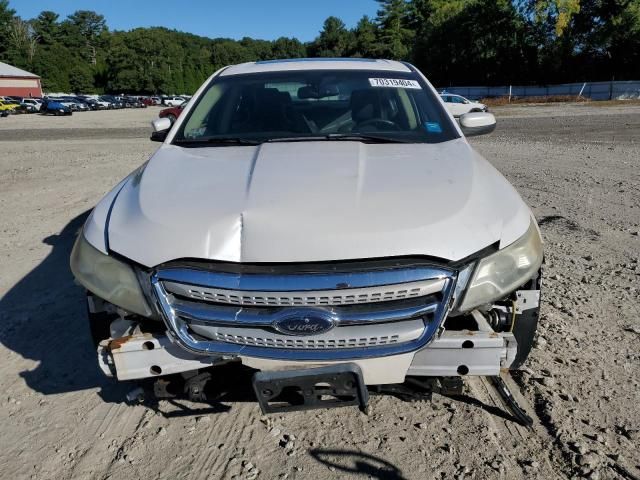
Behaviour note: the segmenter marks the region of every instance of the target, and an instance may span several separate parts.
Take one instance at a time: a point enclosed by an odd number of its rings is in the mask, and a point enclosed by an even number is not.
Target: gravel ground
[[[496,107],[499,126],[494,134],[472,140],[475,147],[501,170],[531,205],[540,223],[546,244],[544,299],[538,340],[527,367],[513,378],[512,385],[535,422],[530,431],[514,423],[486,380],[467,379],[465,397],[453,399],[435,395],[432,402],[408,402],[386,395],[372,397],[372,414],[366,417],[353,408],[263,417],[249,393],[210,405],[163,401],[156,405],[130,406],[123,402],[127,387],[110,382],[99,373],[84,318],[82,292],[74,285],[67,266],[72,240],[91,206],[115,183],[148,158],[157,146],[146,139],[157,109],[81,113],[68,117],[16,116],[0,119],[0,465],[3,478],[82,479],[232,479],[370,478],[375,479],[474,478],[553,478],[632,479],[640,477],[639,353],[640,329],[640,106],[564,105]]]

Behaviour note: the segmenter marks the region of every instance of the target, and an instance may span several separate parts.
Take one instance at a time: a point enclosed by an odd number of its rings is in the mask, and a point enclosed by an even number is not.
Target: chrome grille
[[[299,291],[283,292],[261,292],[224,289],[185,285],[174,282],[165,282],[164,285],[167,291],[188,298],[216,303],[249,306],[327,306],[359,304],[399,300],[424,296],[441,291],[445,283],[445,279],[436,279],[395,285],[375,286],[371,287],[340,290]]]
[[[227,273],[201,269],[167,267],[156,272],[152,279],[153,290],[170,333],[184,348],[200,354],[239,355],[276,359],[313,360],[343,360],[397,354],[416,350],[427,344],[442,324],[456,280],[456,272],[436,267],[394,267],[375,270],[333,271],[314,273]],[[306,322],[315,315],[322,315],[332,320],[321,331],[293,336],[294,330],[282,331],[280,321]],[[287,272],[296,271],[288,265]]]
[[[424,323],[420,318],[400,322],[369,325],[365,327],[352,325],[336,328],[320,336],[302,337],[293,337],[264,329],[260,328],[238,327],[227,327],[204,325],[194,325],[190,327],[193,332],[201,336],[219,341],[243,345],[249,345],[276,348],[307,349],[342,349],[379,346],[411,341],[419,337],[424,329]]]

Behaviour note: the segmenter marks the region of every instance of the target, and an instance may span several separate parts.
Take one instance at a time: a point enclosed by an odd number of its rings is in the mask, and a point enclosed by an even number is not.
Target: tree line
[[[372,57],[410,61],[423,71],[436,86],[473,85],[543,84],[585,81],[640,79],[640,0],[377,0],[379,6],[376,18],[364,17],[351,29],[335,16],[326,19],[316,40],[304,43],[295,38],[284,37],[269,41],[246,37],[240,40],[204,37],[159,27],[139,28],[128,31],[110,30],[103,16],[93,11],[79,10],[63,20],[53,11],[43,11],[34,19],[19,18],[6,0],[0,0],[0,60],[40,75],[45,91],[157,93],[193,93],[212,72],[225,65],[258,60],[311,57]]]

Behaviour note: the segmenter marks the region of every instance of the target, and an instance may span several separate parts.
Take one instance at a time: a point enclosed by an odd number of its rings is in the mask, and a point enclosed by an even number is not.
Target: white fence
[[[625,99],[640,98],[640,81],[611,81],[607,82],[587,82],[563,84],[544,86],[510,86],[488,87],[475,86],[439,88],[438,91],[442,91],[457,94],[474,99],[490,97],[537,97],[555,95],[581,96],[595,100]]]

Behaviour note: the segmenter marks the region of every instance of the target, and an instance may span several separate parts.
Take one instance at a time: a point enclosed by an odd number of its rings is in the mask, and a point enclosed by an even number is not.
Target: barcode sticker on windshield
[[[422,89],[421,85],[417,81],[413,80],[400,79],[384,78],[369,78],[370,85],[373,87],[384,87],[401,88],[418,89]]]

